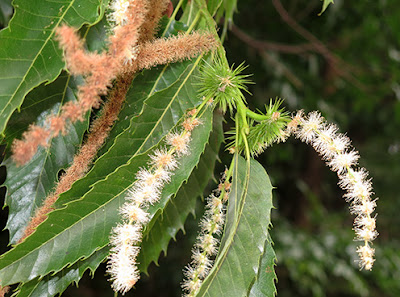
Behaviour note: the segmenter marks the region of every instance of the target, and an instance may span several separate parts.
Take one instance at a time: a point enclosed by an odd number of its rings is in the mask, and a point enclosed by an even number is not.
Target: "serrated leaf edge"
[[[30,65],[25,72],[25,73],[21,78],[20,82],[11,95],[7,103],[1,111],[0,109],[0,114],[2,114],[10,104],[13,99],[20,88],[26,77],[30,72],[33,68],[34,63],[42,52],[44,48],[54,36],[56,29],[64,20],[65,16],[69,11],[71,7],[72,7],[76,0],[72,0],[59,19],[52,29],[50,33],[43,43],[42,47],[38,50],[37,54],[33,57]],[[21,102],[16,108],[19,111],[27,94],[40,84],[37,84],[29,89],[23,96]],[[61,73],[63,69],[61,67],[60,69],[53,79],[45,80],[41,83],[46,82],[46,84],[51,83],[57,79]],[[1,131],[1,135],[3,135],[6,126],[9,120],[13,113],[14,112],[10,112],[10,114],[5,118],[3,131]],[[11,26],[16,15],[15,13],[9,23],[9,26],[5,28],[11,31]],[[17,11],[18,5],[13,5],[15,11],[16,9]],[[86,21],[80,26],[80,28],[85,24],[90,24]],[[96,21],[97,23],[101,18],[101,14]],[[100,12],[101,12],[102,8],[99,8]]]
[[[173,96],[162,114],[162,116],[158,119],[153,128],[148,135],[143,141],[142,144],[126,163],[118,166],[115,169],[102,179],[100,179],[91,184],[87,192],[80,198],[64,203],[63,206],[65,206],[72,202],[81,200],[89,193],[90,193],[95,186],[100,182],[107,180],[109,176],[113,174],[117,171],[123,166],[127,165],[131,162],[132,158],[143,155],[147,152],[152,149],[160,143],[162,139],[156,144],[143,152],[139,152],[143,147],[143,145],[150,137],[155,128],[159,126],[163,117],[170,108],[172,104],[175,100],[181,90],[196,68],[198,63],[201,59],[201,55],[196,61],[196,63],[191,66],[193,66],[180,86]],[[103,157],[107,155],[112,148],[116,145],[116,141],[119,136],[132,127],[133,120],[141,116],[145,108],[146,103],[143,101],[143,106],[140,114],[136,117],[132,117],[129,127],[125,129],[119,134],[114,138],[114,143],[110,146],[109,150],[96,160],[91,170],[83,177],[81,179],[85,178],[87,174],[93,170],[98,160]],[[189,65],[181,75],[180,75],[178,79],[182,77],[182,76],[191,65]],[[163,90],[167,89],[173,86],[177,81],[175,82]],[[150,96],[145,99],[145,101],[148,100],[152,97]],[[62,209],[63,207],[59,206],[61,207],[56,209]],[[153,95],[157,93],[156,91]],[[161,90],[157,92],[161,92]]]

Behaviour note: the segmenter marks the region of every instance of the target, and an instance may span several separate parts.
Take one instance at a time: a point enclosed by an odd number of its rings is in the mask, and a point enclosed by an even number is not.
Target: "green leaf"
[[[233,178],[227,213],[225,229],[223,237],[221,241],[221,246],[214,265],[206,279],[204,281],[197,296],[233,296],[237,297],[248,296],[252,285],[258,277],[260,266],[261,258],[265,250],[265,243],[268,238],[268,228],[270,224],[270,215],[272,207],[272,187],[267,174],[262,166],[255,160],[246,161],[241,157],[235,154],[235,160]]]
[[[109,137],[110,139],[114,139],[127,129],[132,130],[131,126],[133,125],[134,118],[137,117],[144,112],[143,103],[144,102],[156,93],[166,89],[179,80],[184,73],[193,63],[192,61],[185,61],[183,62],[160,66],[147,70],[143,71],[136,76],[127,94],[125,103],[119,115],[119,121],[115,124],[110,132]],[[164,26],[168,25],[168,28],[165,29],[164,36],[177,35],[177,34],[187,30],[187,25],[183,23],[170,19],[170,24],[163,24]],[[109,141],[105,145],[98,154],[99,157],[104,154],[114,145],[115,141]],[[160,22],[165,23],[163,18]],[[132,131],[125,131],[128,133],[132,133]]]
[[[145,167],[149,160],[149,156],[145,153],[132,158],[126,165],[120,167],[105,179],[95,184],[91,190],[79,200],[67,204],[65,208],[54,211],[50,213],[47,220],[38,226],[37,230],[23,242],[5,254],[0,259],[0,278],[2,286],[19,282],[25,282],[52,272],[58,272],[64,267],[80,259],[88,257],[100,248],[106,246],[109,242],[108,238],[111,230],[121,218],[117,210],[123,204],[126,191],[133,185],[136,173],[141,167]],[[169,186],[163,190],[161,200],[154,206],[150,208],[150,214],[154,215],[160,208],[164,208],[167,202],[178,190],[182,183],[188,179],[193,169],[198,163],[209,137],[212,126],[212,111],[208,108],[202,117],[203,124],[195,129],[192,134],[191,149],[191,154],[180,159],[180,167],[175,171],[170,183],[174,188]]]
[[[10,241],[13,245],[21,238],[30,218],[48,195],[53,189],[58,177],[58,172],[69,165],[81,144],[83,135],[88,128],[88,116],[85,121],[76,123],[70,126],[66,135],[53,138],[46,148],[41,147],[30,162],[23,166],[17,167],[10,156],[3,163],[7,168],[7,178],[3,185],[7,187],[7,193],[4,204],[10,209],[6,227],[10,234]],[[19,137],[33,121],[42,126],[49,115],[59,113],[63,103],[76,99],[77,86],[75,81],[65,73],[48,86],[43,84],[29,93],[25,100],[20,113],[14,113],[10,120],[10,124],[5,131],[6,135],[5,141],[10,144],[15,137]]]
[[[0,67],[1,71],[0,76],[0,134],[3,132],[10,117],[14,110],[20,107],[27,93],[40,84],[53,81],[60,73],[64,65],[62,54],[54,37],[56,27],[63,23],[79,28],[84,24],[92,24],[97,21],[99,16],[101,0],[78,0],[46,1],[14,0],[15,13],[7,28],[0,32]]]
[[[176,235],[179,230],[184,230],[184,224],[190,212],[194,215],[197,197],[201,197],[208,182],[213,176],[215,162],[218,158],[219,148],[223,140],[222,121],[221,115],[214,115],[213,131],[210,137],[209,143],[196,168],[191,175],[187,183],[182,186],[173,199],[169,200],[166,206],[162,212],[158,212],[153,218],[154,223],[150,224],[145,230],[138,260],[140,271],[147,273],[147,269],[151,262],[158,263],[158,259],[162,251],[166,255],[169,242],[173,237],[174,241]]]
[[[222,122],[222,117],[218,114],[214,115],[213,128],[209,142],[204,153],[201,157],[197,167],[191,175],[187,183],[180,188],[175,197],[168,201],[162,213],[158,212],[153,216],[151,229],[149,225],[144,232],[143,239],[141,246],[141,252],[138,259],[140,271],[147,273],[148,265],[152,262],[156,262],[162,250],[166,254],[169,241],[174,238],[179,230],[184,230],[184,223],[189,213],[194,214],[194,210],[197,198],[203,194],[203,191],[213,174],[214,168],[214,164],[218,157],[218,151],[223,139]],[[17,297],[37,297],[54,296],[58,293],[61,293],[73,282],[77,283],[81,278],[84,272],[88,269],[93,273],[108,254],[109,249],[107,246],[97,251],[88,258],[77,262],[70,267],[63,268],[61,271],[54,275],[48,275],[40,280],[37,278],[22,285],[19,289]]]
[[[97,159],[91,171],[82,179],[76,182],[69,191],[61,195],[56,205],[61,206],[70,201],[78,199],[84,195],[94,183],[104,178],[119,167],[127,163],[129,159],[142,153],[159,142],[178,121],[182,117],[186,110],[197,105],[200,101],[192,84],[196,78],[192,77],[196,70],[196,62],[186,62],[180,65],[167,66],[151,72],[133,83],[132,87],[127,96],[127,101],[122,110],[118,121],[110,135],[110,139],[115,138],[111,145],[105,145],[108,149],[101,157]],[[138,116],[138,111],[143,105],[143,107]]]
[[[209,12],[213,17],[218,10],[221,5],[224,1],[225,0],[211,0],[207,1],[207,7]]]
[[[322,14],[332,2],[332,4],[334,3],[333,0],[320,0],[323,1],[323,4],[321,12],[318,14],[319,16],[322,15]]]
[[[31,162],[22,167],[16,167],[11,159],[5,160],[3,165],[7,166],[8,178],[4,184],[9,189],[5,201],[9,208],[9,215],[7,227],[10,233],[10,244],[15,244],[21,237],[29,219],[55,185],[59,171],[68,167],[82,140],[83,133],[87,130],[88,118],[86,117],[85,122],[79,122],[70,127],[67,135],[58,137],[52,140],[47,148],[40,148],[39,151]],[[14,138],[21,138],[22,133],[27,130],[30,124],[34,123],[43,126],[47,115],[59,113],[62,104],[70,100],[76,100],[77,85],[83,82],[64,73],[51,84],[43,84],[36,88],[27,95],[19,113],[15,111],[10,119],[5,131],[4,141],[9,149]],[[91,51],[104,49],[105,43],[96,42],[94,36],[101,40],[105,40],[104,21],[84,30],[87,44]]]
[[[264,252],[258,270],[258,274],[255,283],[252,285],[251,290],[248,296],[251,297],[271,297],[276,295],[276,291],[275,282],[277,279],[274,267],[275,267],[276,256],[273,247],[273,243],[271,238],[269,238],[265,241]]]
[[[89,270],[93,274],[102,261],[106,258],[109,252],[108,246],[97,251],[88,258],[82,261],[77,261],[74,265],[70,266],[55,274],[47,275],[42,278],[36,278],[28,282],[23,284],[18,288],[17,297],[50,297],[62,293],[72,282],[78,283],[85,271]]]
[[[213,121],[213,130],[210,136],[209,142],[204,153],[201,157],[197,167],[191,175],[187,183],[182,185],[176,196],[167,202],[165,209],[162,212],[158,211],[153,217],[151,227],[147,226],[144,232],[144,236],[138,261],[140,271],[146,272],[149,264],[153,261],[157,261],[158,257],[163,250],[165,254],[170,239],[175,237],[179,229],[183,230],[183,225],[187,217],[190,212],[194,213],[194,208],[197,197],[202,195],[203,191],[209,180],[213,176],[214,163],[218,156],[218,150],[223,139],[222,126],[222,117],[216,114]],[[81,278],[84,272],[88,269],[93,273],[110,252],[107,246],[97,251],[88,258],[77,262],[70,267],[65,267],[61,271],[54,275],[48,275],[40,280],[37,278],[24,284],[20,287],[18,297],[36,297],[53,296],[64,291],[72,282],[77,283]],[[169,231],[164,233],[164,229]]]
[[[92,52],[96,52],[100,53],[107,49],[108,45],[108,36],[110,28],[109,24],[104,16],[99,22],[92,26],[86,29],[85,33],[83,36],[84,40],[85,39],[88,51]]]

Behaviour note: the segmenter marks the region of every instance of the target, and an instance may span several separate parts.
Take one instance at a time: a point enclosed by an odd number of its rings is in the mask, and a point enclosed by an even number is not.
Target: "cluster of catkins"
[[[112,125],[116,120],[124,98],[122,85],[129,84],[133,74],[143,69],[195,57],[202,53],[216,48],[219,44],[211,33],[190,32],[167,38],[155,38],[159,21],[164,14],[170,14],[172,3],[168,0],[110,0],[108,19],[112,28],[108,37],[108,50],[101,53],[85,51],[85,41],[80,37],[76,29],[63,25],[56,29],[56,38],[64,53],[64,58],[70,74],[83,76],[84,83],[78,87],[77,101],[70,101],[63,106],[59,114],[51,115],[47,118],[43,127],[33,124],[24,133],[21,140],[15,139],[12,147],[13,159],[17,165],[23,165],[30,161],[40,146],[46,147],[50,139],[59,135],[67,133],[68,126],[84,118],[85,114],[93,108],[99,108],[102,102],[102,96],[106,95],[114,85],[114,93],[110,95],[101,115],[92,128],[86,143],[74,159],[74,163],[62,178],[63,183],[58,185],[55,192],[47,197],[44,204],[35,215],[25,232],[24,238],[32,233],[39,223],[43,222],[59,194],[69,189],[73,182],[87,172],[90,163],[105,140]],[[167,137],[166,142],[170,149],[163,148],[154,152],[148,169],[143,168],[137,173],[135,185],[127,197],[128,202],[120,209],[124,222],[113,229],[113,234],[111,238],[112,248],[108,269],[115,290],[125,293],[135,284],[139,277],[135,262],[139,249],[142,228],[149,218],[145,210],[148,205],[158,201],[163,187],[170,179],[173,171],[178,165],[176,158],[189,152],[188,148],[191,132],[200,122],[196,117],[197,111],[193,109],[183,123],[183,130],[179,133],[170,133]],[[100,129],[101,134],[94,132]]]
[[[231,185],[225,175],[226,171],[221,179],[217,189],[207,198],[206,211],[203,218],[200,223],[201,230],[192,252],[192,263],[186,267],[184,273],[185,279],[182,285],[183,290],[187,292],[186,296],[195,296],[198,292],[203,281],[208,274],[213,265],[212,257],[216,256],[218,249],[218,241],[217,236],[221,235],[225,219],[224,216],[224,203],[228,197]]]
[[[141,168],[136,175],[136,180],[133,187],[129,190],[126,198],[127,202],[120,208],[120,213],[124,221],[113,228],[110,240],[112,246],[108,264],[108,272],[111,276],[112,286],[114,290],[124,294],[132,288],[139,278],[139,272],[136,266],[136,259],[139,252],[143,226],[147,223],[150,218],[146,210],[149,205],[157,202],[160,198],[162,190],[165,184],[169,182],[174,171],[178,165],[177,157],[189,154],[189,143],[191,139],[191,131],[202,122],[195,116],[198,110],[194,109],[188,113],[188,117],[183,121],[182,125],[183,129],[179,132],[170,132],[166,137],[166,147],[156,150],[151,154],[148,168]]]
[[[356,240],[363,241],[364,245],[359,246],[357,249],[360,259],[359,263],[361,268],[371,270],[375,260],[374,255],[375,251],[370,244],[377,236],[375,217],[372,215],[376,206],[376,199],[371,201],[372,191],[372,184],[367,172],[364,168],[357,168],[359,155],[350,145],[350,139],[345,135],[338,132],[338,127],[332,124],[327,124],[324,118],[317,112],[310,112],[306,117],[303,112],[299,110],[287,127],[287,131],[293,134],[302,141],[311,145],[320,154],[332,171],[337,172],[339,179],[339,186],[346,191],[345,197],[346,201],[351,203],[350,209],[352,213],[356,215],[354,222],[354,230],[356,234]]]
[[[113,124],[117,119],[134,74],[140,70],[150,68],[156,65],[179,61],[196,56],[219,45],[211,33],[202,34],[195,32],[160,39],[154,38],[158,28],[158,23],[163,14],[167,13],[172,4],[169,0],[115,0],[110,2],[108,18],[111,26],[110,35],[108,39],[108,50],[100,53],[86,51],[84,42],[74,28],[64,25],[56,29],[56,38],[64,52],[64,58],[69,72],[73,75],[83,75],[84,83],[78,87],[78,100],[69,102],[62,106],[60,113],[51,115],[46,119],[43,127],[35,124],[30,125],[28,131],[24,132],[21,140],[15,139],[12,148],[14,161],[20,166],[29,162],[36,152],[39,146],[47,146],[52,137],[67,133],[68,125],[72,124],[79,120],[83,120],[84,116],[92,107],[99,108],[101,104],[101,96],[108,94],[108,98],[101,111],[99,117],[92,122],[90,132],[71,165],[60,179],[53,192],[47,196],[42,206],[38,208],[26,229],[20,241],[32,234],[38,225],[46,219],[48,213],[53,209],[53,205],[61,193],[67,191],[77,179],[81,178],[88,170],[99,149],[105,141]]]
[[[70,101],[63,106],[60,114],[50,116],[47,121],[47,127],[42,127],[32,124],[28,131],[23,134],[23,140],[14,140],[13,147],[13,156],[14,160],[17,164],[22,165],[29,161],[36,152],[39,146],[46,146],[49,138],[66,133],[66,126],[67,122],[73,123],[79,120],[82,120],[84,115],[93,107],[98,108],[101,102],[101,95],[106,95],[110,86],[111,86],[112,80],[116,78],[126,59],[126,52],[130,50],[138,41],[138,36],[137,31],[144,22],[147,9],[146,5],[144,1],[133,1],[128,5],[125,12],[129,17],[129,21],[123,26],[116,26],[110,39],[109,52],[100,54],[96,53],[88,53],[84,48],[84,42],[79,36],[74,28],[64,25],[56,29],[56,37],[64,51],[64,56],[70,73],[74,75],[83,75],[85,80],[85,84],[79,86],[78,101]]]
[[[60,114],[50,116],[46,121],[45,128],[34,124],[23,135],[21,140],[15,140],[12,148],[14,161],[19,165],[24,165],[34,156],[39,146],[47,146],[49,140],[54,137],[67,132],[67,125],[83,119],[84,115],[93,108],[99,108],[101,104],[101,96],[106,95],[116,78],[124,74],[132,74],[144,69],[148,69],[157,65],[180,61],[197,56],[201,53],[217,47],[218,43],[211,33],[200,34],[196,32],[158,39],[154,38],[160,19],[167,9],[171,1],[165,0],[115,0],[110,2],[110,13],[108,17],[112,27],[111,34],[108,39],[108,52],[92,53],[86,51],[84,42],[74,28],[64,25],[56,29],[56,38],[64,52],[64,56],[69,72],[73,75],[80,75],[84,77],[84,84],[78,87],[78,101],[70,101],[63,106]]]

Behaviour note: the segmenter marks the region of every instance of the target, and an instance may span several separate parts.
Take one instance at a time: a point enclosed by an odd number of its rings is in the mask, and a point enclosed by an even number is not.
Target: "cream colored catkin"
[[[349,138],[345,134],[338,133],[338,129],[335,125],[327,123],[320,113],[315,111],[305,115],[303,111],[298,111],[289,124],[288,123],[287,132],[291,133],[304,142],[311,145],[321,156],[331,170],[337,173],[339,180],[338,184],[342,189],[346,191],[344,197],[350,204],[350,212],[356,216],[353,229],[356,234],[355,240],[364,242],[357,249],[361,269],[371,270],[375,260],[374,258],[375,250],[371,246],[372,241],[379,235],[376,229],[376,218],[373,214],[376,207],[376,199],[370,200],[373,194],[371,180],[368,176],[368,172],[363,168],[358,167],[359,154],[351,147]]]
[[[139,253],[143,227],[148,222],[150,215],[147,211],[148,206],[159,201],[163,187],[170,181],[174,171],[179,165],[177,158],[190,153],[189,145],[191,138],[191,131],[202,122],[194,115],[191,117],[187,117],[182,125],[181,131],[168,133],[165,141],[167,146],[154,150],[149,156],[150,161],[147,168],[141,168],[136,175],[136,180],[132,188],[128,190],[126,201],[122,206],[119,211],[122,217],[122,222],[112,229],[112,233],[110,239],[110,243],[112,247],[108,259],[108,266],[107,271],[110,275],[110,279],[113,289],[124,294],[130,290],[140,278],[136,260]]]
[[[225,173],[217,189],[207,198],[206,211],[200,223],[200,232],[192,252],[192,262],[185,268],[184,273],[185,279],[182,284],[182,289],[186,292],[184,296],[191,297],[197,294],[203,281],[207,276],[213,265],[213,261],[212,258],[218,253],[218,241],[217,237],[222,233],[223,226],[225,221],[224,206],[223,202],[226,201],[230,189],[230,185],[229,181],[225,179]]]

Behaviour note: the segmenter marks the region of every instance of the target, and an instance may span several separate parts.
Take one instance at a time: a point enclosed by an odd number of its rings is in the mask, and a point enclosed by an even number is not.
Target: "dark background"
[[[269,99],[279,97],[285,99],[284,105],[290,112],[301,108],[306,111],[319,110],[328,121],[338,124],[341,132],[346,132],[361,155],[360,164],[369,171],[373,180],[375,196],[379,197],[377,211],[377,228],[380,235],[374,243],[377,258],[373,271],[358,271],[352,227],[353,216],[348,212],[348,205],[342,197],[343,193],[337,185],[337,176],[330,171],[311,148],[294,139],[273,147],[257,158],[265,167],[275,187],[272,236],[277,254],[278,296],[400,296],[399,212],[400,208],[400,79],[400,7],[397,0],[354,1],[336,0],[322,16],[318,16],[323,2],[316,0],[275,0],[269,1],[241,0],[238,4],[238,11],[234,16],[234,24],[228,32],[225,46],[229,62],[238,65],[244,61],[248,66],[245,72],[252,75],[253,84],[248,87],[253,96],[246,96],[251,109],[262,109]],[[167,258],[160,256],[160,267],[152,265],[149,277],[143,276],[135,291],[130,292],[125,296],[180,296],[181,269],[189,262],[191,245],[194,241],[197,227],[196,219],[190,218],[186,225],[188,237],[179,232],[176,242],[171,242]],[[77,287],[70,287],[63,296],[113,296],[105,275],[105,270],[102,266],[95,274],[94,280],[87,274]],[[5,26],[12,12],[7,7],[8,0],[0,0],[0,22]],[[1,232],[1,250],[6,250],[7,232]],[[1,212],[1,224],[5,225],[7,210]],[[224,164],[229,162],[229,156],[222,151]],[[200,202],[197,219],[201,216],[202,208]]]

